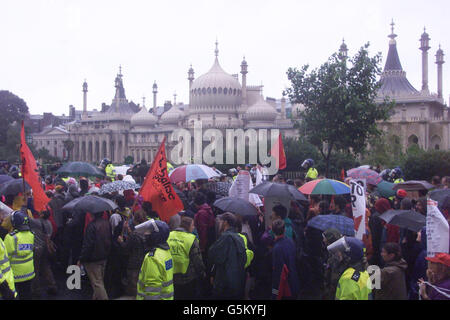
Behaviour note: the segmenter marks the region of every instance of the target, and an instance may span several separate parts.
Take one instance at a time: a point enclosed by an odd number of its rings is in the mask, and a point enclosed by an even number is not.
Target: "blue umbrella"
[[[13,180],[13,178],[11,176],[7,175],[0,175],[0,185],[6,182]]]
[[[319,215],[311,219],[307,224],[308,227],[311,227],[319,230],[324,231],[330,228],[334,228],[337,229],[344,235],[353,237],[355,235],[354,224],[353,219],[340,215],[328,214],[330,215]]]

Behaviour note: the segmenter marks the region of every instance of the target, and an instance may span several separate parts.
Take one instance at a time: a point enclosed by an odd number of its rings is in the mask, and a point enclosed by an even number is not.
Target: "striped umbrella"
[[[187,164],[189,165],[184,165],[176,168],[169,173],[169,178],[172,183],[184,182],[188,182],[192,180],[209,179],[215,177],[220,177],[221,173],[217,169],[215,170],[205,165],[197,164]]]
[[[376,171],[363,167],[357,167],[359,168],[354,168],[347,171],[347,176],[350,177],[354,179],[366,179],[367,184],[375,185],[379,184],[382,180],[381,176]]]
[[[345,194],[350,194],[350,187],[346,184],[342,182],[336,180],[330,179],[316,179],[305,184],[301,187],[298,190],[304,194],[332,195]]]

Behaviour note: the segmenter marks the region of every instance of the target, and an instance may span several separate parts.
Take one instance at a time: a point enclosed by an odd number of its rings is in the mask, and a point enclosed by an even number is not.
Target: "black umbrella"
[[[61,208],[64,210],[78,210],[93,213],[101,212],[105,211],[114,210],[118,207],[116,203],[108,199],[92,195],[87,196],[79,197],[71,201]]]
[[[88,163],[84,162],[69,162],[65,164],[55,172],[58,174],[67,176],[78,177],[82,176],[87,177],[91,176],[98,177],[103,177],[104,175],[99,169],[92,165]]]
[[[285,198],[292,200],[307,201],[309,200],[299,191],[293,186],[288,184],[284,184],[271,182],[263,182],[258,185],[250,190],[249,193],[253,193],[264,197]]]
[[[416,181],[418,180],[412,180],[404,182],[395,184],[393,188],[393,190],[404,189],[402,190],[409,191],[429,190],[431,189],[435,187],[435,186],[431,184],[426,181],[422,180]]]
[[[24,191],[23,179],[14,179],[3,183],[0,187],[0,195],[5,195],[3,196],[12,195],[16,195],[20,193],[23,193]],[[25,181],[25,191],[27,191],[31,190],[31,187]]]
[[[258,214],[257,208],[252,204],[244,199],[231,197],[224,197],[217,200],[213,203],[214,206],[224,211],[226,211],[244,216],[253,216]]]
[[[380,215],[380,218],[390,224],[398,226],[416,232],[420,231],[426,224],[426,217],[418,212],[411,210],[395,210],[391,209]]]
[[[0,175],[0,185],[6,182],[13,180],[15,178],[10,177],[12,176],[6,175]]]
[[[438,203],[438,207],[441,209],[446,209],[450,207],[450,189],[437,189],[429,193],[429,197],[433,200],[437,201]]]

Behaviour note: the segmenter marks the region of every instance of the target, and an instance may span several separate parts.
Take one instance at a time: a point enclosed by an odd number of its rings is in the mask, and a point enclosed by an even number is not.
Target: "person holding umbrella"
[[[83,244],[79,260],[77,265],[83,265],[86,270],[88,276],[93,290],[93,300],[108,300],[108,296],[105,289],[104,278],[106,264],[106,260],[110,252],[112,243],[112,236],[111,227],[108,221],[102,218],[103,214],[103,211],[94,212],[94,220],[90,222],[86,228],[83,240]]]

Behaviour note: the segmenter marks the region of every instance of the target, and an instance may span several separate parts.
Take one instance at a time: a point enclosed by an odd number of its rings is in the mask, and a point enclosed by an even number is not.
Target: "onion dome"
[[[175,105],[173,105],[169,110],[162,114],[161,119],[160,119],[162,124],[178,124],[178,121],[182,120],[185,116],[184,112],[181,110]]]
[[[263,99],[260,95],[260,99],[254,104],[248,108],[245,114],[245,118],[249,121],[274,121],[276,118],[278,114],[274,107],[264,100]]]
[[[131,117],[131,126],[135,127],[138,126],[153,126],[157,123],[157,118],[151,113],[147,111],[147,109],[143,106],[140,111],[135,114]]]

